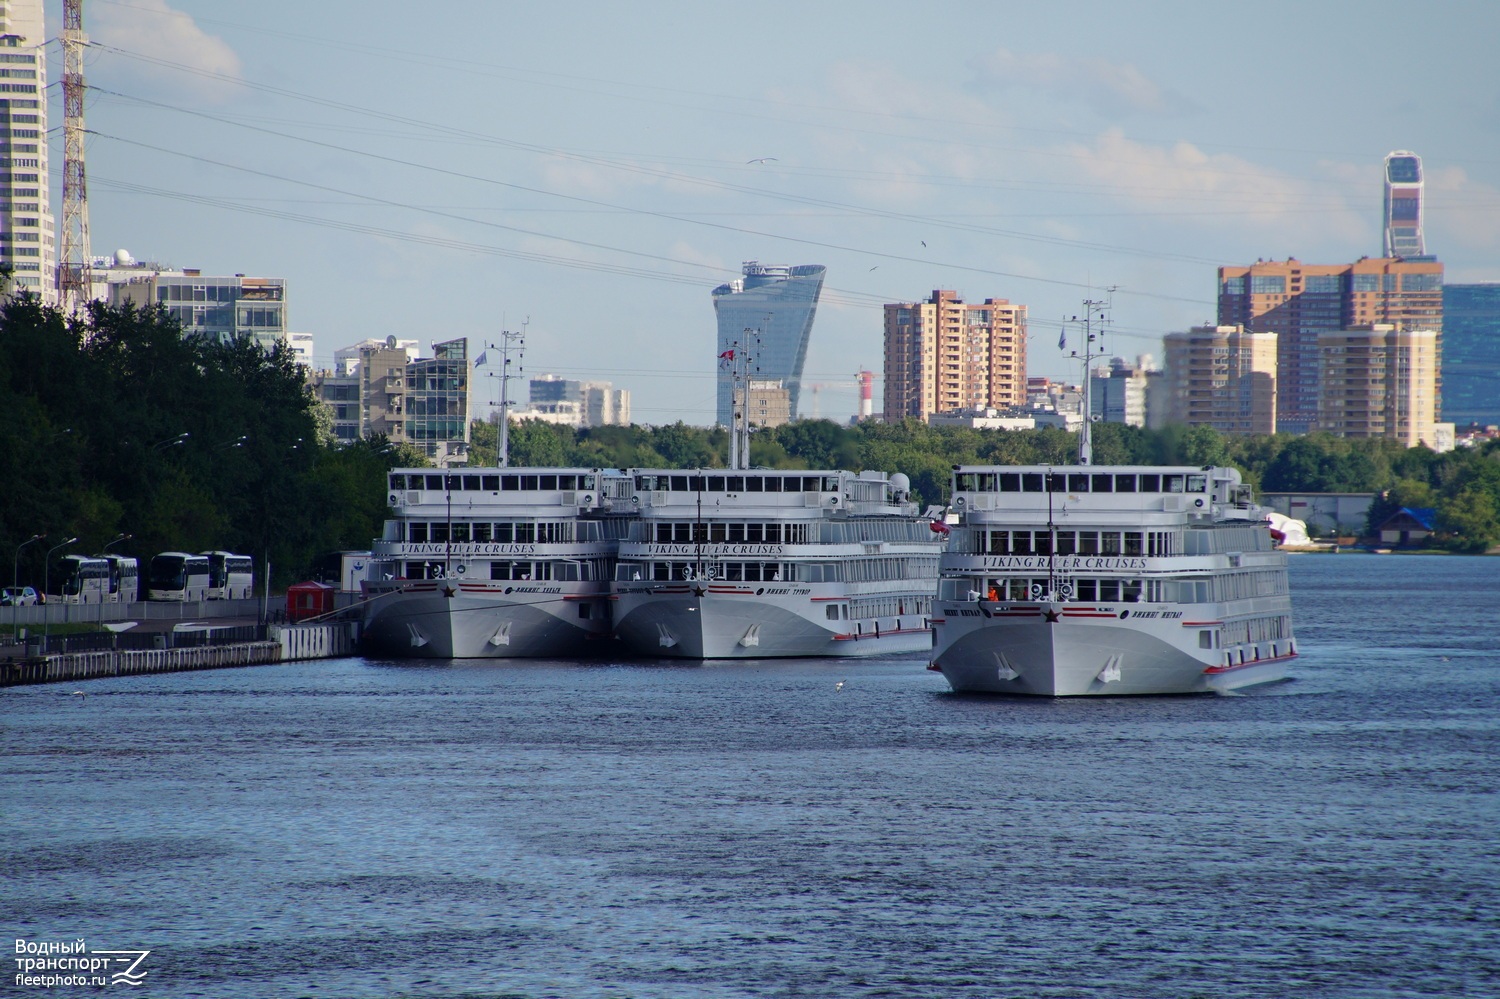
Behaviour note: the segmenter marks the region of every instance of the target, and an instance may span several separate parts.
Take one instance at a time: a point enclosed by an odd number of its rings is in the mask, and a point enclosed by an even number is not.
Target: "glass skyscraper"
[[[718,327],[718,356],[738,345],[749,344],[752,363],[749,378],[759,381],[779,381],[789,394],[791,419],[798,418],[798,398],[811,329],[826,269],[823,265],[770,266],[751,261],[743,264],[743,277],[717,287],[712,292]],[[732,373],[726,365],[720,365],[717,389],[717,423],[732,426]]]
[[[1500,283],[1450,284],[1443,287],[1443,380],[1442,419],[1461,428],[1474,424],[1482,426],[1500,425],[1500,359]]]
[[[1424,256],[1425,248],[1422,225],[1424,189],[1421,158],[1414,153],[1402,150],[1389,153],[1385,160],[1384,209],[1383,227],[1384,237],[1383,256],[1388,257],[1412,258]]]
[[[0,138],[6,154],[0,176],[0,264],[11,269],[15,290],[30,292],[50,304],[56,301],[56,256],[54,223],[50,205],[48,171],[45,33],[42,0],[10,0],[0,3]]]

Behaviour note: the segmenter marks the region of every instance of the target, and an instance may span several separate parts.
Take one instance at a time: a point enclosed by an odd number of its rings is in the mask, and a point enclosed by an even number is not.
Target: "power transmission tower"
[[[86,90],[83,72],[83,51],[87,41],[83,29],[82,0],[64,0],[64,17],[62,35],[64,66],[62,82],[64,113],[63,211],[60,256],[57,280],[60,303],[66,313],[81,312],[93,296],[88,214],[84,156],[84,99]]]

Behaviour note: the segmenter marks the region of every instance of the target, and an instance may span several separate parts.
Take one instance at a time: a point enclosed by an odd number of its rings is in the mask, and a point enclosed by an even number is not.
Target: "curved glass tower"
[[[1388,154],[1385,160],[1384,211],[1384,256],[1409,258],[1423,256],[1425,252],[1422,224],[1424,188],[1420,156],[1408,151],[1396,151]]]
[[[752,261],[743,264],[743,277],[717,287],[712,292],[718,327],[718,355],[722,355],[736,344],[759,341],[758,349],[752,349],[751,379],[778,382],[789,392],[790,419],[797,420],[800,383],[813,321],[826,269],[823,265],[771,266]],[[731,372],[721,364],[717,388],[717,423],[732,426]]]

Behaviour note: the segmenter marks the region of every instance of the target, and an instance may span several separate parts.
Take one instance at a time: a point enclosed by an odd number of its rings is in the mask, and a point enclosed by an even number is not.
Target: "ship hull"
[[[479,588],[471,584],[444,585],[425,581],[402,589],[371,592],[361,635],[361,653],[368,656],[390,658],[481,659],[573,657],[597,652],[608,639],[608,600],[603,592],[505,593],[503,588]],[[586,604],[590,618],[580,618],[580,604]]]
[[[617,597],[614,611],[616,635],[630,652],[644,656],[692,659],[753,659],[799,657],[860,657],[904,653],[925,653],[931,650],[931,631],[923,617],[911,615],[874,622],[822,621],[822,605],[808,603],[803,607],[752,597],[706,593],[698,595],[689,590],[686,594]]]
[[[1291,642],[1281,643],[1262,658],[1231,666],[1224,664],[1223,653],[1197,648],[1198,631],[1171,625],[1148,627],[1127,623],[1114,615],[1069,621],[1062,607],[1006,608],[997,613],[1007,614],[972,622],[945,616],[939,626],[939,639],[932,666],[943,674],[954,691],[1055,697],[1189,694],[1232,690],[1283,679],[1295,652]]]

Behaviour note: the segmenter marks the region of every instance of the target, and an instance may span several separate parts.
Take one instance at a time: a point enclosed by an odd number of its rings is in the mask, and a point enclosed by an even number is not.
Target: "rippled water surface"
[[[1292,558],[1298,634],[1304,652],[1291,681],[1243,695],[1052,702],[954,696],[919,658],[721,664],[406,664],[355,659],[1,690],[0,932],[34,941],[86,939],[90,949],[149,949],[146,995],[216,997],[847,997],[1366,997],[1495,995],[1500,975],[1500,666],[1496,559],[1341,555]],[[0,995],[110,994],[127,988],[19,988],[6,973]]]

